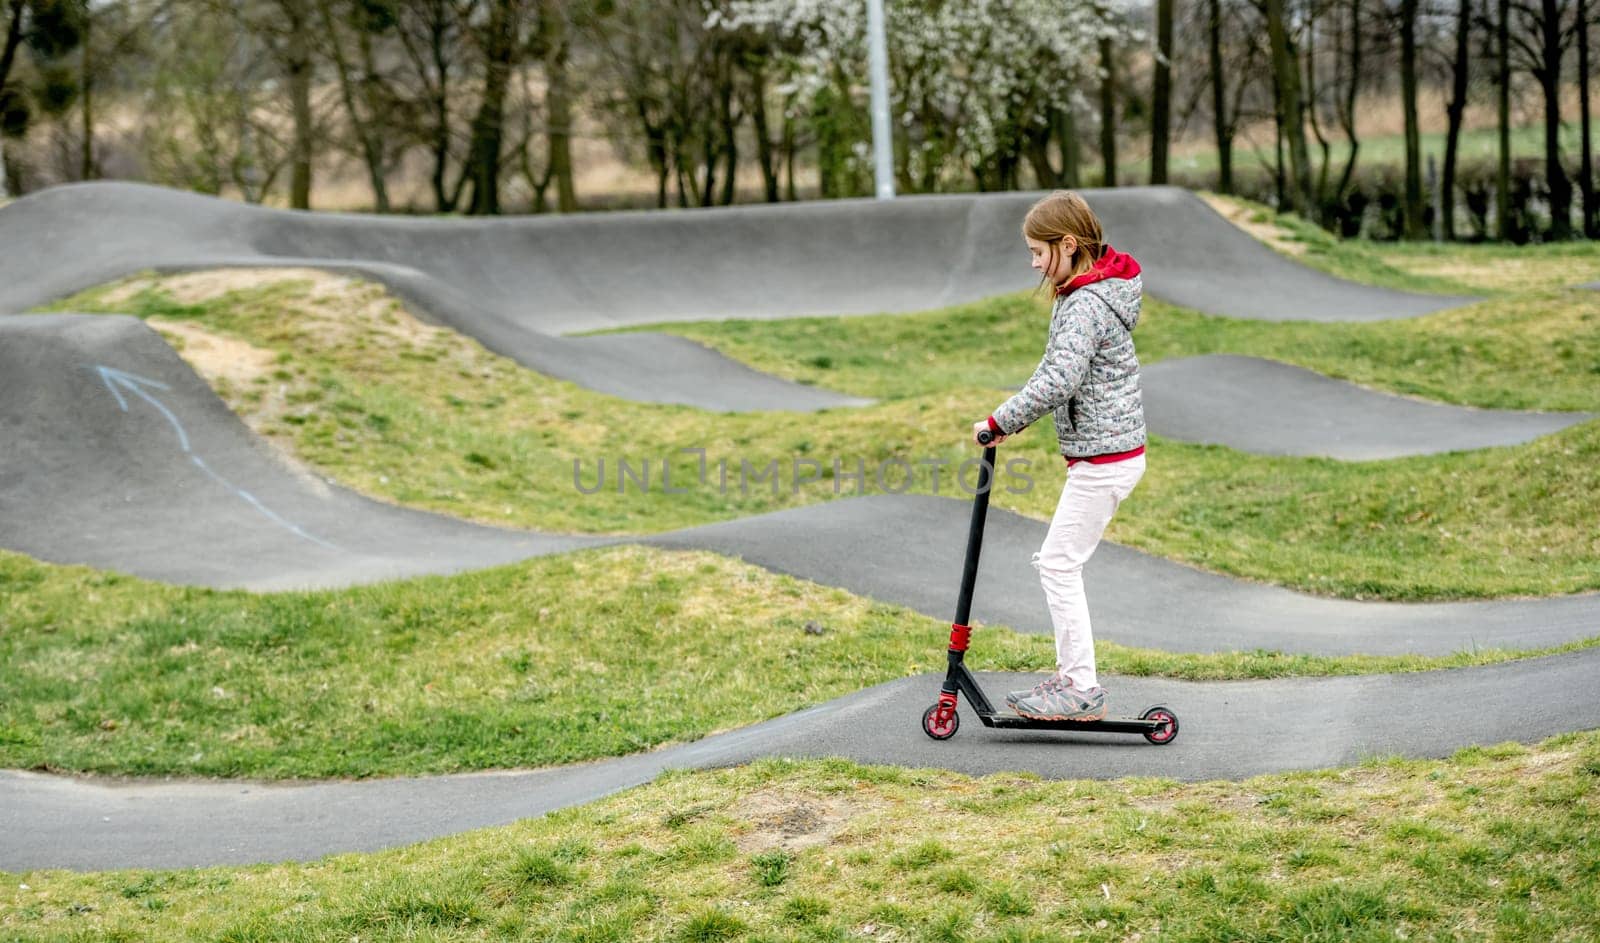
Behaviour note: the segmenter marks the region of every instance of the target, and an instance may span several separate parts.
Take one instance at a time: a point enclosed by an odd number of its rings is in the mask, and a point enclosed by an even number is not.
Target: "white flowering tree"
[[[969,173],[980,189],[1015,188],[1025,161],[1043,185],[1063,184],[1067,150],[1075,148],[1072,114],[1098,80],[1100,38],[1123,40],[1133,36],[1119,3],[1065,2],[1061,0],[885,0],[890,66],[891,101],[896,133],[896,172],[900,189],[930,191]],[[816,133],[824,196],[870,192],[870,126],[866,109],[866,0],[724,0],[709,17],[712,29],[759,31],[771,36],[784,81],[779,85],[791,114],[803,117]],[[1051,159],[1052,139],[1063,159]]]

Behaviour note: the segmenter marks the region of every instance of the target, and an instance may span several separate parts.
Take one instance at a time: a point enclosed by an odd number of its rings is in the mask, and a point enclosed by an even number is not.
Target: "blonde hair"
[[[1103,252],[1104,243],[1101,224],[1089,205],[1078,193],[1067,190],[1057,190],[1035,203],[1027,213],[1022,225],[1024,236],[1050,244],[1051,259],[1046,271],[1055,268],[1061,241],[1068,236],[1074,237],[1077,242],[1062,283],[1090,271]]]

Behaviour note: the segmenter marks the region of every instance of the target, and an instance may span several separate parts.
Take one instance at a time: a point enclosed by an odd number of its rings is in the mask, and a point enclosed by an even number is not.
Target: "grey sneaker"
[[[1012,703],[1013,710],[1022,717],[1039,720],[1096,721],[1106,717],[1106,690],[1098,686],[1086,691],[1080,691],[1069,683],[1057,681],[1053,685],[1048,682],[1040,686],[1038,693],[1025,696]]]
[[[1009,692],[1004,699],[1007,706],[1015,710],[1017,703],[1024,699],[1041,695],[1057,686],[1061,685],[1062,681],[1058,675],[1053,675],[1032,688]]]

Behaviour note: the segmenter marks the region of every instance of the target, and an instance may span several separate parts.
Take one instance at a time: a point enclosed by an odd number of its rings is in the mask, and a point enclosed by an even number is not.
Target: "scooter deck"
[[[980,712],[977,717],[986,727],[1012,729],[1042,729],[1093,732],[1141,734],[1158,731],[1164,726],[1165,722],[1132,718],[1107,718],[1092,721],[1050,720],[1028,718],[1012,713],[1002,712],[987,714]]]

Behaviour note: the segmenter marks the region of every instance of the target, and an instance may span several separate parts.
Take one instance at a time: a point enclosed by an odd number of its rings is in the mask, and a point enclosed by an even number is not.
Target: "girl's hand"
[[[984,445],[978,438],[980,433],[986,431],[991,431],[987,419],[974,423],[973,428],[973,441],[980,445]],[[1002,433],[994,432],[993,437],[987,445],[996,445],[1005,440],[1008,436]]]

